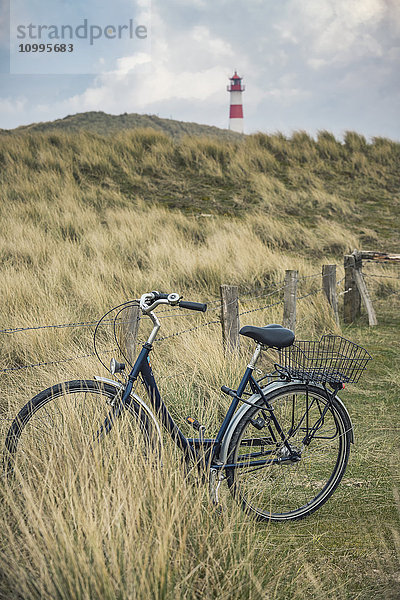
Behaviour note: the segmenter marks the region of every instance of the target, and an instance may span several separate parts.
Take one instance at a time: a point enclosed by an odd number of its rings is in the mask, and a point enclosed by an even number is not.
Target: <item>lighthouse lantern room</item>
[[[245,89],[245,87],[242,83],[242,78],[238,76],[236,70],[234,74],[230,79],[230,85],[227,86],[227,91],[230,92],[230,106],[229,125],[229,129],[236,132],[243,133],[243,112],[242,93]]]

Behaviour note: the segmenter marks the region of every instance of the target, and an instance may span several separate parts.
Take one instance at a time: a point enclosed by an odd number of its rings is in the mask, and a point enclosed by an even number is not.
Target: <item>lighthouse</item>
[[[245,89],[245,87],[242,83],[242,78],[238,76],[236,70],[234,74],[230,79],[230,85],[227,86],[227,90],[230,94],[230,106],[229,125],[229,129],[239,133],[243,133],[243,114],[242,93]]]

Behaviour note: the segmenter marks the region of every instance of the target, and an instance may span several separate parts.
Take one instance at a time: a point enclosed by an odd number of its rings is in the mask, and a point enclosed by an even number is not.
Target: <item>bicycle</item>
[[[209,482],[212,501],[217,505],[219,485],[225,480],[232,495],[248,514],[261,521],[288,521],[305,517],[321,507],[333,493],[341,481],[349,459],[350,447],[354,440],[353,427],[349,413],[337,394],[346,383],[357,382],[371,357],[365,349],[339,336],[323,336],[319,342],[296,341],[292,331],[274,323],[264,327],[244,326],[239,333],[254,340],[256,348],[236,390],[224,386],[220,389],[232,399],[215,439],[205,437],[205,428],[195,418],[187,418],[199,436],[187,439],[175,422],[161,396],[149,360],[149,356],[161,325],[154,311],[160,305],[205,312],[208,305],[183,300],[179,294],[152,292],[141,295],[140,300],[119,306],[138,304],[143,315],[150,317],[153,327],[126,379],[122,381],[97,376],[92,380],[75,380],[53,386],[39,393],[24,406],[14,420],[7,434],[4,466],[7,476],[11,476],[25,464],[29,470],[32,456],[38,460],[32,473],[43,473],[50,455],[58,454],[56,442],[49,451],[45,436],[54,430],[66,438],[65,443],[90,447],[102,444],[122,417],[131,416],[129,422],[145,442],[144,447],[158,454],[162,446],[161,424],[187,459],[193,461]],[[262,350],[271,348],[277,350],[279,359],[275,364],[275,371],[257,380],[254,376],[256,364]],[[133,387],[138,378],[143,380],[149,399],[147,403],[133,391]],[[110,370],[114,377],[123,372],[124,364],[111,359]],[[44,429],[42,438],[39,430],[42,425]]]

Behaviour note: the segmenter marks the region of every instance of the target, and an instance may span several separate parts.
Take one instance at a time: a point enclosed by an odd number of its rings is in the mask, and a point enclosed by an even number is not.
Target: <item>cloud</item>
[[[383,25],[389,26],[389,22],[400,24],[400,11],[393,2],[386,0],[309,0],[302,2],[291,0],[287,5],[285,18],[277,25],[277,29],[280,33],[282,40],[287,40],[298,46],[308,53],[307,64],[312,68],[318,69],[329,64],[336,64],[351,63],[361,58],[380,57],[384,54],[384,45],[388,40],[379,35],[379,28]]]
[[[127,50],[113,64],[105,54],[98,57],[104,72],[96,77],[47,79],[31,78],[20,82],[3,106],[10,116],[14,109],[13,97],[29,97],[29,102],[20,105],[19,121],[51,119],[89,110],[102,110],[115,114],[126,112],[153,113],[185,120],[227,126],[229,97],[225,87],[235,68],[245,80],[244,108],[246,131],[306,129],[312,132],[318,129],[329,129],[340,135],[344,129],[356,128],[368,135],[400,136],[398,109],[400,50],[400,0],[264,0],[167,0],[152,0],[152,53],[130,54]],[[17,121],[18,113],[13,111],[13,123]],[[140,0],[145,11],[147,0]]]
[[[0,98],[0,114],[8,117],[20,114],[22,112],[26,109],[28,102],[28,98],[21,97],[16,99],[6,98]]]
[[[188,7],[192,8],[194,7],[202,9],[206,9],[207,7],[207,0],[175,0],[177,5],[179,6],[179,5]]]
[[[206,50],[208,54],[211,53],[220,59],[227,56],[232,56],[233,50],[232,45],[228,42],[219,38],[217,38],[211,34],[210,29],[204,26],[197,26],[193,28],[191,35],[192,39],[199,44],[202,48]]]
[[[93,87],[89,87],[84,93],[73,97],[66,101],[66,108],[79,111],[90,110],[107,110],[113,112],[121,112],[125,110],[136,111],[145,110],[147,106],[158,103],[161,109],[163,102],[173,99],[178,99],[204,101],[212,95],[221,91],[221,84],[226,78],[226,69],[217,66],[200,72],[175,72],[166,65],[156,65],[149,74],[138,76],[135,67],[131,68],[125,73],[120,69],[99,77]],[[129,64],[129,57],[124,57],[123,62]]]
[[[135,55],[122,57],[117,60],[116,66],[115,70],[107,74],[108,75],[113,77],[117,80],[123,80],[129,73],[133,73],[139,66],[139,68],[145,65],[148,65],[151,61],[151,55],[144,53],[136,53]]]
[[[144,53],[121,57],[116,62],[114,69],[98,76],[93,84],[81,94],[73,96],[65,102],[65,110],[70,111],[103,110],[112,112],[135,111],[144,111],[147,107],[158,104],[162,110],[163,102],[174,99],[190,101],[194,100],[203,102],[217,94],[221,94],[231,69],[229,57],[233,54],[230,42],[212,35],[209,28],[197,25],[174,35],[177,39],[171,44],[167,43],[167,33],[163,28],[163,23],[156,23],[157,34],[154,38],[151,57]]]

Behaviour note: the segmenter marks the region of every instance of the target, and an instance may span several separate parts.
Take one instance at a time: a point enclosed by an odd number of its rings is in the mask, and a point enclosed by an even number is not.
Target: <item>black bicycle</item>
[[[212,501],[218,503],[218,487],[225,480],[233,496],[247,512],[259,520],[286,521],[305,517],[323,505],[336,489],[345,472],[353,439],[353,426],[347,410],[337,394],[346,383],[357,382],[371,357],[365,349],[339,336],[323,336],[319,342],[296,341],[293,331],[275,324],[264,327],[244,326],[239,333],[256,341],[255,351],[236,390],[224,386],[220,389],[232,399],[215,439],[205,437],[205,428],[195,419],[187,419],[198,432],[198,437],[187,438],[177,426],[161,397],[148,359],[161,324],[154,311],[160,305],[205,312],[207,305],[182,300],[180,294],[152,292],[129,304],[139,304],[142,314],[150,317],[153,327],[126,379],[122,381],[98,377],[93,380],[76,380],[58,384],[39,393],[22,408],[9,429],[5,445],[4,469],[7,475],[28,473],[42,482],[47,477],[50,469],[56,469],[61,447],[77,455],[104,444],[113,437],[108,435],[123,422],[127,425],[127,439],[158,456],[162,445],[161,424],[188,460],[192,460],[209,482]],[[274,373],[255,379],[255,366],[262,350],[274,348],[278,357]],[[144,384],[148,395],[147,403],[135,393],[133,386],[139,377]],[[112,358],[110,368],[113,375],[123,372],[124,365]]]

